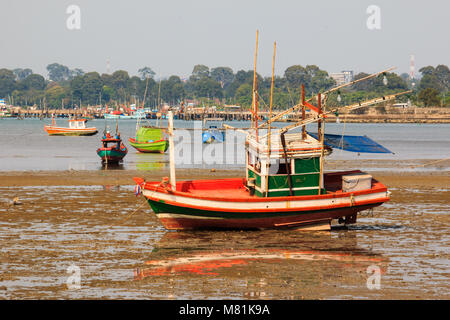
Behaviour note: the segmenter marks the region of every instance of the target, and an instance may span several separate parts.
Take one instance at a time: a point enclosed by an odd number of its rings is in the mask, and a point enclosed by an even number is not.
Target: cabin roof
[[[290,134],[285,134],[286,149],[287,157],[296,158],[316,156],[320,156],[321,152],[321,145],[319,141],[313,137],[307,134],[306,139],[301,139],[301,133],[294,133]],[[246,141],[249,151],[255,154],[259,154],[262,156],[267,157],[268,148],[267,143],[267,136],[262,136],[256,141],[255,135],[249,135]],[[280,134],[272,131],[270,141],[270,158],[280,158],[284,157],[283,147],[281,141]]]
[[[67,121],[71,122],[85,122],[88,120],[84,119],[71,119]]]

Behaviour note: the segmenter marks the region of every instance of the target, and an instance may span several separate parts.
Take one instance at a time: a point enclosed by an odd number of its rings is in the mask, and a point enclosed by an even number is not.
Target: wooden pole
[[[324,137],[323,132],[324,134],[324,128],[322,128],[322,124],[324,124],[324,120],[322,117],[318,122],[318,135],[319,141],[321,145],[320,167],[319,180],[319,189],[318,194],[320,195],[321,194],[321,190],[323,186],[323,168],[324,148]],[[322,106],[321,95],[319,92],[318,97],[318,101],[319,117],[322,113]]]
[[[305,101],[305,87],[303,83],[301,86],[301,94],[302,112],[302,120],[305,120],[306,118]],[[306,125],[303,125],[302,128],[302,140],[305,140],[306,138]]]
[[[268,128],[267,149],[267,153],[266,174],[266,197],[268,197],[269,191],[269,169],[271,141],[271,124],[270,122]],[[276,51],[276,42],[274,42],[273,63],[272,71],[271,86],[270,106],[269,107],[269,120],[272,116],[273,97],[274,77],[275,55]]]
[[[257,60],[258,40],[259,32],[257,29],[256,34],[256,43],[255,50],[254,67],[253,88],[253,100],[252,121],[252,128],[256,128],[256,139],[258,135],[257,132],[257,79],[256,72]]]
[[[174,149],[173,128],[173,115],[172,111],[168,111],[168,125],[169,145],[169,150],[170,170],[170,182],[172,190],[172,191],[176,191],[176,187],[175,166],[175,156]]]
[[[291,165],[290,161],[288,161],[287,151],[286,150],[285,133],[281,133],[280,136],[281,141],[282,143],[283,151],[285,162],[286,169],[288,181],[289,188],[290,194],[292,197],[294,194],[292,187],[291,172]]]
[[[325,95],[325,96],[332,92],[344,87],[349,86],[354,84],[368,79],[373,78],[381,74],[392,70],[395,69],[394,67],[368,76],[342,85],[331,89],[321,94]],[[265,122],[259,125],[259,128],[263,128],[263,127],[267,126],[270,121],[275,121],[283,116],[300,108],[303,106],[299,104],[289,109],[279,113],[272,118],[274,119],[269,119]],[[313,99],[311,98],[307,100],[305,102],[309,102]],[[404,92],[407,93],[409,92]]]
[[[280,132],[285,132],[307,124],[321,120],[325,115],[331,114],[335,112],[344,110],[348,112],[349,111],[354,110],[372,105],[376,104],[381,103],[395,99],[397,96],[412,92],[409,90],[407,91],[398,93],[386,96],[376,98],[362,102],[347,106],[334,108],[324,113],[324,112],[316,117],[311,117],[280,129],[279,128]]]

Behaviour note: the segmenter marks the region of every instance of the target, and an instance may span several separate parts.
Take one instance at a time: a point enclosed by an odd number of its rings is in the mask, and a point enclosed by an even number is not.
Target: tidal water
[[[27,119],[23,120],[9,119],[0,119],[0,171],[56,170],[98,170],[102,169],[100,160],[96,153],[105,126],[105,120],[93,120],[86,123],[90,127],[95,126],[99,131],[96,135],[87,137],[70,137],[48,136],[42,127],[50,123],[50,119]],[[334,150],[328,160],[350,160],[365,159],[384,160],[443,159],[450,158],[450,124],[339,124],[331,123],[326,125],[326,133],[356,135],[366,135],[390,150],[394,154],[360,154],[338,150]],[[226,143],[215,143],[211,145],[201,145],[201,131],[184,130],[201,127],[201,121],[191,121],[175,120],[174,125],[177,130],[175,135],[177,167],[183,168],[239,168],[244,166],[244,137],[242,133],[227,132]],[[159,170],[167,167],[169,159],[168,152],[164,154],[144,154],[136,152],[128,143],[129,137],[134,137],[137,122],[133,120],[120,120],[118,124],[122,138],[129,151],[119,169],[132,170]],[[240,121],[226,122],[235,127],[248,128],[251,123]],[[66,119],[58,119],[56,123],[60,126],[69,126]],[[115,129],[115,121],[110,121],[106,124],[114,133]],[[309,125],[308,130],[315,131],[315,125]],[[150,125],[155,125],[155,120],[150,120]],[[286,123],[278,123],[274,126],[282,126]],[[163,126],[167,127],[167,123],[163,121]]]

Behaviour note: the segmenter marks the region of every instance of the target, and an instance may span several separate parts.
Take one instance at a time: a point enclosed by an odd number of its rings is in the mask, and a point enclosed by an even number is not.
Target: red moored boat
[[[172,191],[169,184],[158,182],[146,182],[142,179],[135,178],[136,183],[143,188],[143,193],[158,218],[167,229],[222,228],[235,228],[242,229],[296,227],[316,225],[328,225],[331,220],[342,218],[345,223],[356,223],[356,214],[360,211],[376,207],[389,200],[389,196],[386,186],[374,179],[370,180],[371,188],[346,193],[342,189],[342,176],[363,175],[360,171],[328,173],[324,175],[326,193],[319,195],[289,196],[273,197],[259,197],[250,193],[247,187],[247,181],[241,178],[210,180],[198,180],[177,182],[176,191]]]

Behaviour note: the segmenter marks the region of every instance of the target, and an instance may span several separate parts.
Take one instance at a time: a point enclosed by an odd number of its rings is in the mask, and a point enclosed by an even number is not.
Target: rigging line
[[[287,90],[288,90],[290,101],[292,105],[296,105],[295,104],[293,100],[293,98],[288,85],[286,85]]]
[[[263,98],[259,93],[257,93],[258,99],[259,97],[262,101],[265,107],[268,107]],[[258,101],[259,103],[259,98]]]
[[[143,203],[130,214],[124,219],[118,223],[122,223],[128,220],[132,216],[147,203],[147,199],[146,201],[145,197]]]
[[[411,168],[422,167],[435,163],[444,162],[442,161],[450,160],[450,158],[444,158],[446,159],[442,159],[429,162],[425,163],[426,164],[416,165],[410,166]]]
[[[268,107],[263,98],[259,93],[257,93],[258,101],[259,103],[259,99],[260,97],[265,107],[265,108],[269,108]],[[257,118],[258,116],[259,120],[264,121],[264,119],[260,116],[256,114],[252,111],[252,115],[253,113]]]

